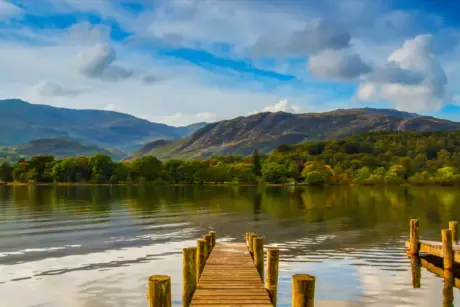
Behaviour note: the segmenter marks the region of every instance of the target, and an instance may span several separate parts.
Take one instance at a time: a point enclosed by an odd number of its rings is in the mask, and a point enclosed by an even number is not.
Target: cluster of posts
[[[182,301],[184,307],[189,307],[192,299],[195,289],[205,265],[207,259],[216,243],[216,231],[210,231],[209,234],[203,236],[203,239],[197,241],[197,247],[185,248],[183,250],[183,271],[182,269],[183,279]],[[172,303],[171,292],[171,280],[169,276],[161,275],[154,275],[149,278],[148,283],[148,293],[147,298],[149,303],[149,307],[171,307]]]
[[[197,247],[183,248],[182,293],[182,301],[183,307],[189,307],[194,293],[208,258],[216,243],[216,231],[211,231],[200,240],[197,241]],[[297,274],[292,276],[292,307],[314,307],[315,276],[307,274]],[[147,298],[149,303],[149,307],[171,307],[172,303],[171,294],[171,277],[163,275],[154,275],[149,278],[148,283],[148,293]],[[276,307],[277,297],[278,273],[279,265],[279,249],[275,248],[267,248],[267,274],[265,284],[265,288],[270,298],[271,303]],[[263,238],[254,233],[250,232],[246,234],[246,243],[262,282],[264,281],[264,249]]]
[[[308,274],[297,274],[292,276],[292,307],[314,307],[314,301],[315,285],[316,277]],[[273,306],[276,306],[277,300],[278,268],[279,269],[279,248],[267,248],[267,277],[265,281],[265,288],[268,293]],[[264,281],[264,249],[263,238],[252,232],[248,232],[246,235],[246,240],[249,251],[254,260],[254,263],[260,276],[262,281]]]
[[[455,221],[449,221],[449,228],[441,230],[441,242],[421,241],[419,235],[419,221],[415,219],[410,219],[410,238],[407,252],[411,262],[412,278],[413,288],[421,288],[421,272],[420,270],[422,266],[444,279],[443,296],[443,302],[442,306],[453,307],[454,296],[452,288],[457,287],[454,276],[455,253],[453,248],[458,242],[458,223]],[[442,258],[442,268],[433,263],[428,262],[429,257],[436,259]],[[419,256],[420,251],[429,255]]]
[[[458,240],[458,223],[455,221],[449,221],[449,229],[445,229],[441,230],[442,244],[441,250],[441,254],[443,259],[443,266],[445,270],[451,270],[454,265],[454,256],[453,245],[456,245]],[[412,255],[418,255],[421,248],[421,244],[419,234],[419,221],[415,219],[410,219],[410,230],[409,253]],[[432,247],[433,251],[429,251],[431,250],[430,244],[423,244],[426,245],[424,252],[438,256],[438,254],[435,247]]]

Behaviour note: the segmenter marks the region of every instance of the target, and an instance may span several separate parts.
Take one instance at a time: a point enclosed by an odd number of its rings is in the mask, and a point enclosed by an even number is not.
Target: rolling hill
[[[0,159],[7,159],[13,161],[15,161],[23,157],[30,157],[40,155],[52,155],[57,159],[69,157],[88,156],[96,154],[104,154],[109,156],[116,161],[120,160],[126,156],[126,154],[116,149],[104,148],[78,140],[66,137],[62,137],[60,138],[52,138],[35,140],[23,145],[15,146],[8,146],[0,147]]]
[[[417,131],[460,130],[460,123],[439,119],[432,117],[421,116],[417,114],[388,109],[361,108],[357,109],[339,110],[322,113],[293,114],[281,112],[275,113],[262,113],[209,124],[195,132],[190,136],[176,141],[148,143],[140,150],[134,153],[131,158],[138,157],[149,154],[154,155],[162,159],[175,158],[187,159],[208,157],[212,155],[222,155],[235,154],[248,155],[256,149],[267,154],[282,144],[295,144],[309,140],[322,140],[335,139],[350,136],[369,131]]]
[[[154,123],[125,114],[111,111],[93,110],[78,110],[52,107],[45,105],[32,104],[18,99],[0,100],[0,146],[12,146],[24,144],[34,140],[47,138],[68,137],[77,139],[100,146],[117,148],[125,152],[131,152],[137,149],[147,142],[158,139],[177,139],[188,136],[199,128],[203,127],[206,123],[200,123],[184,127],[174,127],[163,124]]]

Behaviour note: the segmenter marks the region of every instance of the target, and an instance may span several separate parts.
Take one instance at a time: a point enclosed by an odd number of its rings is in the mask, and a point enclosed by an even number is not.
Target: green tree
[[[262,167],[259,154],[257,150],[255,150],[252,157],[253,159],[254,174],[258,177],[262,176]]]
[[[4,163],[0,163],[0,181],[3,182],[11,182],[13,179],[13,166],[8,162],[2,162]]]

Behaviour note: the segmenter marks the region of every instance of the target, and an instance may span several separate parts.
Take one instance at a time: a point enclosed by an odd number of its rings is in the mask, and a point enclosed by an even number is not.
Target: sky
[[[460,121],[460,22],[458,18],[460,3],[446,0],[330,0],[312,1],[290,0],[22,0],[0,0],[0,99],[19,98],[32,103],[79,109],[100,109],[128,113],[141,118],[177,126],[200,122],[210,122],[267,111],[271,112],[282,111],[297,113],[320,112],[344,108],[368,107],[391,108]]]

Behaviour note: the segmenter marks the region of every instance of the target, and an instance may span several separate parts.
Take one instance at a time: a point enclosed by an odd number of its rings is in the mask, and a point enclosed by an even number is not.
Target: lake
[[[164,274],[172,276],[173,305],[181,307],[181,248],[196,246],[196,240],[209,230],[216,230],[218,240],[242,240],[246,231],[253,231],[264,237],[266,246],[278,246],[281,250],[278,306],[290,306],[291,276],[296,273],[316,274],[316,306],[438,306],[443,304],[444,280],[423,268],[421,272],[420,288],[413,288],[411,262],[404,252],[404,241],[408,239],[410,217],[419,219],[422,239],[440,240],[440,230],[447,227],[450,220],[460,220],[460,191],[454,188],[430,187],[417,188],[381,187],[333,187],[321,189],[284,187],[203,187],[0,187],[0,305],[10,307],[40,306],[92,307],[109,306],[146,306],[146,288],[148,275]],[[460,307],[460,296],[454,288],[454,302]]]

